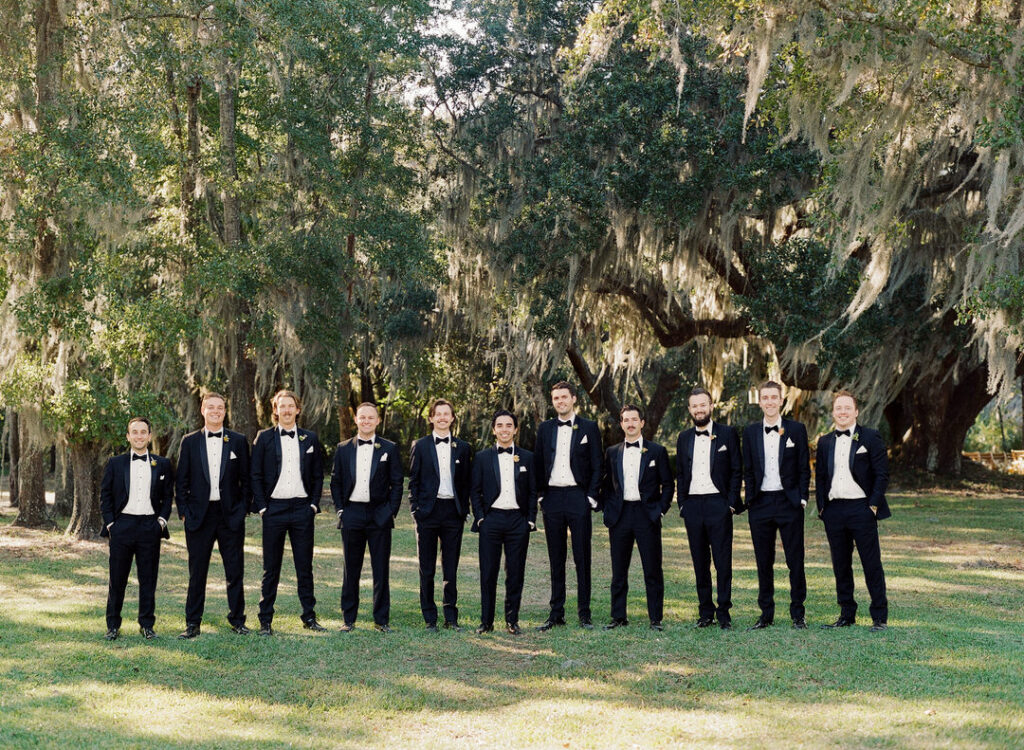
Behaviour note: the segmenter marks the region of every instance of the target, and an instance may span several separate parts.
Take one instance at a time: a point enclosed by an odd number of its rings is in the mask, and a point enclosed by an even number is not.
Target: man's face
[[[628,441],[635,442],[641,434],[645,422],[640,418],[640,414],[635,411],[629,410],[622,413],[620,417],[620,425]]]
[[[841,396],[834,400],[833,409],[833,417],[837,428],[842,429],[850,429],[856,422],[859,412],[853,398],[846,396]]]
[[[706,394],[700,394],[695,396],[691,396],[688,401],[688,409],[694,423],[698,427],[702,427],[708,424],[710,420],[711,410],[711,402],[710,397]]]
[[[134,452],[139,453],[146,451],[151,435],[149,427],[145,422],[139,421],[133,421],[128,427],[127,434],[127,438]]]
[[[370,439],[374,434],[380,420],[377,410],[371,406],[362,406],[357,410],[356,417],[356,422],[359,435],[362,439]]]
[[[493,429],[494,434],[498,444],[501,447],[509,447],[513,442],[517,429],[511,416],[503,415],[496,418]]]
[[[281,395],[276,399],[276,411],[278,419],[278,424],[283,428],[290,430],[296,425],[297,415],[301,412],[292,396]]]
[[[435,407],[433,414],[430,418],[430,422],[437,433],[442,437],[447,435],[454,420],[454,416],[450,407],[446,404],[442,404]]]
[[[782,402],[782,396],[778,389],[772,388],[763,388],[759,394],[759,405],[762,410],[765,421],[769,424],[774,424],[779,418]]]
[[[205,422],[205,426],[208,430],[219,431],[223,425],[226,414],[226,406],[224,400],[214,397],[206,399],[203,403],[200,410]]]
[[[563,419],[570,418],[573,414],[577,398],[567,389],[562,388],[551,391],[551,398],[552,404],[558,416]]]

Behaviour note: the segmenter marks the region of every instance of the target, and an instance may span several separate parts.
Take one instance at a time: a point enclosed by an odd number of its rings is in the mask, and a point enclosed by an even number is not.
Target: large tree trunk
[[[54,516],[61,517],[72,515],[73,507],[74,491],[73,472],[69,454],[69,449],[65,446],[58,446],[56,449],[55,488]]]
[[[26,410],[19,415],[19,440],[21,452],[18,468],[18,480],[19,512],[14,522],[16,526],[37,527],[44,527],[52,525],[47,514],[44,479],[44,468],[45,450],[38,440],[38,435],[29,434],[30,424],[38,424],[38,418],[33,420]]]
[[[9,499],[11,507],[18,507],[19,503],[19,468],[21,455],[19,429],[19,416],[17,411],[7,408],[7,419],[9,439],[8,451],[10,468],[9,473]]]
[[[92,443],[71,445],[70,452],[74,489],[74,505],[69,524],[65,533],[77,539],[93,539],[99,536],[102,524],[99,490],[102,469],[100,465],[100,450],[98,444]]]
[[[251,442],[259,430],[259,424],[256,409],[255,383],[256,379],[256,365],[248,353],[247,336],[250,326],[248,319],[248,304],[240,301],[239,305],[245,309],[239,313],[240,322],[236,323],[238,328],[236,339],[234,356],[228,382],[228,396],[231,407],[231,425],[233,429],[246,435]]]

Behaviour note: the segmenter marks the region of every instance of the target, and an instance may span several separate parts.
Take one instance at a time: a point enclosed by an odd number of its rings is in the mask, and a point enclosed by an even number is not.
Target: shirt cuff
[[[167,524],[166,520],[162,517],[158,517],[157,519],[162,528],[166,528]]]

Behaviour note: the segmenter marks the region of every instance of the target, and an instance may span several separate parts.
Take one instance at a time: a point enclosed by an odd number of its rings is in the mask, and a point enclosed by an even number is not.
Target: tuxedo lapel
[[[378,448],[379,443],[375,439],[373,450],[373,454],[371,464],[370,477],[370,481],[372,481],[377,470],[379,464],[383,449],[382,447]],[[435,465],[436,463],[436,454],[435,456]]]
[[[211,488],[213,484],[213,477],[210,468],[206,442],[208,439],[205,428],[197,434],[198,440],[194,441],[195,449],[198,451],[201,464],[204,470],[204,474],[208,480]]]
[[[500,494],[501,487],[501,483],[500,460],[496,448],[492,458],[492,467],[495,479],[496,486]]]
[[[457,440],[451,436],[450,441],[451,448],[450,453],[450,462],[449,467],[450,475],[453,479],[454,484]]]
[[[785,434],[791,431],[786,426],[786,421],[782,420],[780,423],[780,432],[778,448],[778,464],[781,478],[781,473],[783,464],[783,460],[785,453],[786,443],[790,438]]]
[[[149,460],[151,473],[150,490],[150,496],[151,502],[154,497],[154,493],[156,492],[158,479],[158,472],[159,468],[154,460],[150,456]]]
[[[851,473],[851,477],[854,464],[855,457],[860,445],[860,444],[857,438],[858,434],[855,424],[853,433],[851,437],[851,445],[848,458],[848,462]]]
[[[438,455],[436,444],[432,433],[423,440],[427,441],[429,454],[433,465],[435,474],[440,480],[440,475]],[[454,447],[449,442],[450,448]],[[450,449],[450,454],[454,452]]]
[[[640,458],[638,478],[638,486],[642,484],[645,470],[649,462],[645,457],[650,453],[647,450],[646,444],[642,443],[640,449]]]
[[[766,467],[765,442],[765,435],[762,423],[758,426],[757,437],[754,441],[754,454],[758,463],[759,472],[758,476],[763,478]]]
[[[126,498],[130,497],[131,481],[130,483],[131,473],[132,453],[130,452],[126,455],[126,459],[124,462],[124,468],[122,474],[124,484],[125,496]]]
[[[346,454],[343,458],[348,463],[348,473],[351,478],[353,488],[355,484],[357,468],[357,453],[358,447],[357,438],[352,438],[344,447]]]
[[[618,480],[618,486],[622,489],[623,495],[625,490],[624,479],[624,467],[625,445],[626,444],[622,443],[615,447],[615,457],[614,461]]]
[[[230,460],[231,450],[230,446],[232,441],[228,440],[223,442],[221,454],[221,460],[218,478],[218,483],[222,480],[229,461]],[[225,428],[224,433],[226,437],[227,433]]]
[[[830,433],[819,439],[825,441],[824,448],[824,454],[825,458],[827,475],[831,479],[834,475],[835,438],[834,433]]]

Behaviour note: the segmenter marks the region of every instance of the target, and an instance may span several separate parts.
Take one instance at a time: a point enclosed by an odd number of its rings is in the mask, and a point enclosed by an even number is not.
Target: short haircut
[[[379,416],[379,410],[376,404],[372,402],[361,402],[356,408],[354,413],[358,414],[359,410],[364,407],[369,407],[373,409]]]
[[[575,387],[567,381],[562,380],[557,382],[551,386],[550,391],[553,392],[556,390],[564,389],[569,391],[571,395],[575,397],[577,395]]]
[[[854,394],[848,390],[843,389],[838,391],[834,393],[832,400],[833,407],[838,399],[842,397],[848,397],[853,400],[855,408],[859,408],[857,400]]]
[[[766,389],[774,389],[778,391],[781,398],[783,391],[783,387],[780,383],[771,380],[767,380],[760,384],[758,388],[758,392],[759,396],[762,391]]]
[[[295,392],[287,389],[278,390],[271,399],[272,410],[272,414],[275,420],[276,420],[278,416],[277,407],[278,399],[282,397],[288,397],[292,398],[298,411],[301,411],[301,401]]]
[[[645,420],[644,419],[644,413],[642,409],[638,406],[634,404],[627,404],[622,406],[620,410],[620,421],[624,414],[628,411],[632,411],[637,413],[641,421]]]
[[[227,399],[221,394],[217,392],[209,391],[204,394],[201,399],[201,406],[205,405],[206,401],[214,398],[219,399],[226,405]]]
[[[430,407],[429,414],[429,418],[433,417],[437,408],[447,404],[454,418],[455,413],[454,406],[447,399],[439,398],[433,401]]]
[[[148,431],[152,433],[152,426],[151,422],[147,417],[141,416],[133,416],[128,420],[127,427],[129,431],[132,424],[138,422],[146,424]]]
[[[699,385],[691,390],[688,399],[698,396],[705,395],[708,397],[709,401],[713,400],[709,391]]]
[[[512,420],[515,428],[518,428],[518,419],[516,415],[510,411],[505,409],[500,409],[493,414],[492,421],[492,429],[496,426],[496,422],[499,417],[506,416],[510,417]]]

